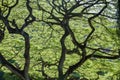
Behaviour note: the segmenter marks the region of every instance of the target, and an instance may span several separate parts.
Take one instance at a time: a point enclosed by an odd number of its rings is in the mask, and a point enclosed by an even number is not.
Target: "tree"
[[[0,60],[2,64],[10,70],[21,78],[21,79],[26,80],[30,80],[28,72],[29,71],[30,59],[29,53],[30,47],[29,34],[24,31],[24,27],[25,28],[31,23],[36,20],[35,19],[35,18],[32,14],[32,9],[29,4],[30,4],[30,1],[28,0],[26,2],[26,7],[29,13],[27,17],[26,17],[22,26],[21,27],[20,29],[16,23],[16,20],[15,19],[9,20],[9,16],[11,15],[11,12],[14,7],[16,7],[19,2],[19,0],[16,0],[12,2],[13,1],[8,1],[2,0],[1,3],[0,14],[0,18],[3,23],[3,26],[0,27],[4,27],[3,28],[8,30],[10,34],[18,34],[22,36],[23,36],[25,44],[24,58],[25,58],[24,68],[25,69],[21,70],[18,69],[7,61],[2,54],[1,52],[0,56]],[[4,31],[0,30],[3,32],[1,33],[1,37],[3,35],[2,33],[4,33]],[[2,6],[3,8],[5,10],[2,10]]]
[[[61,56],[59,60],[58,68],[59,80],[66,80],[68,76],[84,63],[84,62],[92,57],[99,58],[115,59],[119,58],[119,57],[118,53],[116,51],[109,49],[106,48],[102,46],[97,43],[96,45],[98,45],[97,47],[93,46],[91,46],[92,40],[97,38],[92,38],[96,36],[100,36],[96,33],[97,29],[95,25],[96,23],[96,25],[101,24],[98,26],[101,26],[106,27],[105,23],[101,23],[103,22],[103,20],[99,18],[103,18],[108,22],[109,20],[107,19],[113,19],[112,14],[109,12],[107,13],[108,7],[113,6],[111,2],[113,1],[110,1],[110,2],[106,0],[102,1],[103,0],[97,0],[93,1],[91,0],[87,1],[79,0],[61,0],[63,1],[50,0],[52,1],[46,0],[46,3],[42,4],[43,3],[37,5],[42,12],[43,13],[40,21],[41,21],[47,24],[51,27],[53,28],[54,26],[52,25],[57,25],[63,29],[64,33],[61,38],[60,40],[61,46]],[[86,21],[88,25],[86,25],[83,23],[84,26],[88,26],[89,28],[87,33],[83,34],[81,34],[85,36],[85,38],[80,40],[79,40],[76,35],[76,32],[72,30],[74,29],[71,23],[73,22],[73,23],[78,21],[79,24],[81,20],[85,20]],[[70,65],[68,69],[64,72],[63,67],[64,69],[64,64],[66,57],[66,55],[74,53],[79,53],[80,57],[79,56],[79,61],[75,63],[72,65]],[[71,44],[73,44],[74,48],[73,46],[71,50],[67,45],[66,47],[66,41],[67,37],[70,37]],[[117,54],[113,55],[107,54],[110,53],[110,52],[114,53],[115,51]],[[49,7],[47,10],[47,6],[45,5],[49,5]],[[103,38],[99,37],[97,37],[101,39]],[[96,54],[97,52],[101,54]],[[111,15],[105,15],[108,14],[108,13]],[[79,30],[82,28],[78,28]],[[90,49],[90,53],[88,52]],[[109,24],[111,22],[110,20]],[[82,27],[79,25],[78,25],[78,26]],[[45,15],[47,14],[48,16]],[[83,28],[82,30],[84,30]],[[79,35],[81,35],[80,33]],[[104,54],[105,52],[106,54]],[[101,21],[98,21],[99,20]],[[108,46],[109,48],[109,45]]]
[[[19,76],[21,79],[25,80],[29,80],[31,79],[29,74],[30,60],[30,38],[29,34],[31,34],[25,31],[26,27],[28,30],[28,26],[32,26],[33,29],[34,22],[38,24],[42,24],[45,29],[46,29],[46,27],[51,29],[50,35],[47,40],[48,42],[49,40],[52,45],[48,45],[42,48],[41,50],[45,50],[46,52],[46,56],[51,54],[50,53],[48,49],[48,53],[46,50],[47,48],[55,50],[56,48],[60,49],[55,51],[60,52],[62,53],[57,54],[57,59],[55,56],[55,60],[53,62],[49,61],[45,61],[43,56],[41,55],[43,54],[35,54],[38,56],[40,55],[39,61],[41,65],[40,66],[41,70],[38,70],[46,80],[50,80],[54,79],[62,80],[71,79],[71,74],[72,76],[72,80],[77,74],[77,78],[79,78],[79,75],[75,72],[74,71],[80,67],[89,59],[101,58],[106,59],[118,59],[119,57],[118,51],[119,52],[117,41],[117,37],[116,33],[115,28],[111,28],[111,26],[114,26],[116,18],[115,14],[116,13],[110,12],[111,8],[113,10],[113,11],[117,9],[113,9],[112,8],[113,8],[116,3],[114,1],[110,0],[109,1],[105,0],[52,0],[24,0],[25,2],[24,7],[25,5],[26,10],[25,15],[26,13],[26,17],[25,17],[20,21],[23,23],[19,24],[19,23],[15,17],[10,18],[13,12],[12,11],[19,5],[20,1],[18,0],[6,0],[8,1],[3,0],[1,1],[0,14],[0,19],[2,23],[2,25],[0,31],[0,41],[2,41],[4,37],[5,30],[6,30],[11,34],[17,34],[21,35],[24,39],[24,54],[23,54],[25,61],[23,69],[18,68],[8,61],[2,53],[0,55],[0,59],[1,63],[15,74]],[[49,76],[46,72],[46,70],[53,66],[57,67],[57,68],[55,72],[58,73],[57,77],[53,77]],[[60,37],[56,40],[61,40],[55,42],[55,37],[54,39],[55,34]],[[35,13],[34,13],[36,10],[39,15],[38,17]],[[72,58],[68,59],[70,57],[68,56],[74,57],[74,62]],[[56,52],[52,51],[50,52],[54,53]],[[69,63],[70,60],[73,63]],[[58,43],[59,41],[60,45],[56,43]],[[47,31],[44,33],[47,34]],[[52,37],[52,41],[50,41],[51,39]],[[50,46],[55,46],[53,47]],[[64,64],[69,64],[67,65]]]

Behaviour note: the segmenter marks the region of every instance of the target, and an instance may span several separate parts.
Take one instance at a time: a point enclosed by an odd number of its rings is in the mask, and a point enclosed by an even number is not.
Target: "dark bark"
[[[26,17],[25,22],[24,24],[23,22],[23,26],[19,29],[17,23],[16,25],[16,20],[12,19],[14,20],[11,21],[8,19],[10,15],[12,9],[18,4],[19,0],[16,0],[15,4],[12,6],[10,6],[4,5],[3,1],[5,0],[2,0],[2,4],[3,6],[8,8],[8,12],[5,16],[1,11],[0,14],[0,20],[2,20],[5,26],[11,35],[12,34],[18,34],[23,36],[24,40],[25,47],[24,48],[25,50],[23,55],[25,60],[24,67],[24,69],[22,70],[18,69],[13,65],[6,60],[2,54],[0,54],[0,60],[2,64],[12,72],[17,75],[23,80],[30,80],[29,73],[30,59],[30,43],[29,34],[24,31],[24,27],[25,28],[30,24],[35,21],[35,18],[32,14],[32,8],[30,6],[30,1],[28,0],[26,2],[26,7],[29,13],[30,14]]]
[[[105,10],[107,7],[109,3],[105,0],[104,1],[98,0],[84,2],[83,0],[79,0],[79,1],[76,0],[76,3],[69,7],[66,5],[68,5],[70,1],[67,2],[67,1],[62,0],[61,3],[57,4],[57,1],[53,0],[51,1],[47,0],[48,3],[51,7],[52,8],[51,11],[44,9],[44,7],[43,7],[39,4],[37,4],[39,8],[39,10],[41,10],[46,13],[50,15],[50,18],[47,18],[47,20],[44,20],[44,16],[41,17],[43,18],[39,21],[42,21],[46,23],[51,26],[53,25],[57,25],[61,27],[64,31],[64,35],[63,33],[61,40],[60,41],[62,49],[61,50],[61,55],[59,61],[58,68],[58,72],[59,80],[66,80],[69,75],[82,65],[83,65],[84,62],[88,59],[92,57],[102,58],[109,59],[116,59],[120,57],[118,55],[110,56],[104,56],[96,55],[95,52],[100,51],[98,52],[105,53],[100,50],[102,49],[98,49],[88,48],[87,43],[88,43],[90,39],[93,35],[95,31],[95,29],[92,22],[93,22],[94,19],[100,16],[108,17],[110,18],[112,17],[107,16],[103,14],[102,14]],[[79,19],[83,18],[86,14],[90,15],[90,17],[88,17],[88,23],[91,30],[87,35],[87,36],[83,42],[79,42],[76,40],[76,36],[73,34],[75,34],[70,27],[69,22],[69,20],[73,20],[72,19],[77,17]],[[76,52],[81,52],[80,58],[78,62],[73,65],[69,66],[69,67],[65,73],[63,73],[64,68],[63,70],[64,65],[63,65],[64,63],[66,54],[71,54]],[[73,49],[72,50],[68,50],[66,46],[65,45],[65,40],[68,35],[70,35],[73,45],[77,47]],[[101,7],[98,13],[91,13],[85,11],[92,7],[98,4],[103,4],[103,7]],[[74,12],[74,10],[82,6],[83,6],[83,9],[79,12]],[[93,51],[90,55],[87,55],[86,49],[89,49]],[[56,13],[61,15],[61,17],[56,17],[58,16],[53,13]]]

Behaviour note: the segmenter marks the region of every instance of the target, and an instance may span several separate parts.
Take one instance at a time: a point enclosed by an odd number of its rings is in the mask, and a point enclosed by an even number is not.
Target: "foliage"
[[[28,80],[32,79],[33,80],[67,80],[65,79],[71,80],[75,79],[75,80],[79,79],[84,80],[98,80],[96,79],[105,80],[119,80],[119,42],[118,37],[116,34],[116,22],[117,16],[115,15],[117,10],[116,11],[116,7],[117,1],[115,0],[21,0],[23,1],[17,0],[1,0],[0,5],[0,30],[5,33],[4,39],[1,40],[0,49],[0,64],[1,68],[0,77],[6,80],[20,80],[18,79]]]

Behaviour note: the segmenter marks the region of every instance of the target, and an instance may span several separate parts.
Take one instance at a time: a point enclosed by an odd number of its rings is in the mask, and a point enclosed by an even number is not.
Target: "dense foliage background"
[[[1,40],[0,47],[0,80],[58,80],[120,80],[120,70],[119,66],[120,62],[119,57],[120,50],[119,33],[119,7],[119,0],[61,0],[6,0],[0,0],[0,42]]]

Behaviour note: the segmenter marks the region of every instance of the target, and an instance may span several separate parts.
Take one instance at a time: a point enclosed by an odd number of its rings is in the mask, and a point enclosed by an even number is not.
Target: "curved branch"
[[[84,45],[87,45],[87,42],[88,40],[94,32],[95,30],[95,29],[92,23],[92,20],[97,17],[105,10],[107,6],[107,1],[105,5],[105,6],[95,15],[89,18],[88,20],[89,26],[90,26],[92,30],[91,31],[88,35],[85,41],[84,40]]]
[[[66,52],[66,48],[65,43],[64,44],[66,37],[69,35],[68,31],[65,31],[65,32],[60,41],[61,43],[62,49],[61,56],[59,62],[58,68],[59,76],[59,80],[64,80],[63,75],[63,66],[65,59]]]
[[[13,5],[9,7],[8,5],[4,5],[4,0],[2,0],[2,6],[4,6],[8,8],[8,12],[6,16],[4,17],[7,18],[8,18],[10,14],[12,9],[19,3],[19,0],[16,0],[16,3]]]
[[[26,5],[28,12],[29,10],[29,15],[26,17],[25,22],[22,26],[20,30],[21,30],[21,31],[25,28],[30,24],[36,20],[36,16],[35,18],[32,13],[32,8],[30,6],[30,2],[31,1],[27,0]]]
[[[29,73],[28,75],[29,70],[30,60],[30,53],[29,55],[30,51],[29,53],[30,49],[30,44],[29,35],[27,33],[23,31],[21,34],[24,38],[25,40],[25,50],[24,54],[25,62],[23,71],[24,71],[25,78],[26,80],[30,80],[29,77]]]

